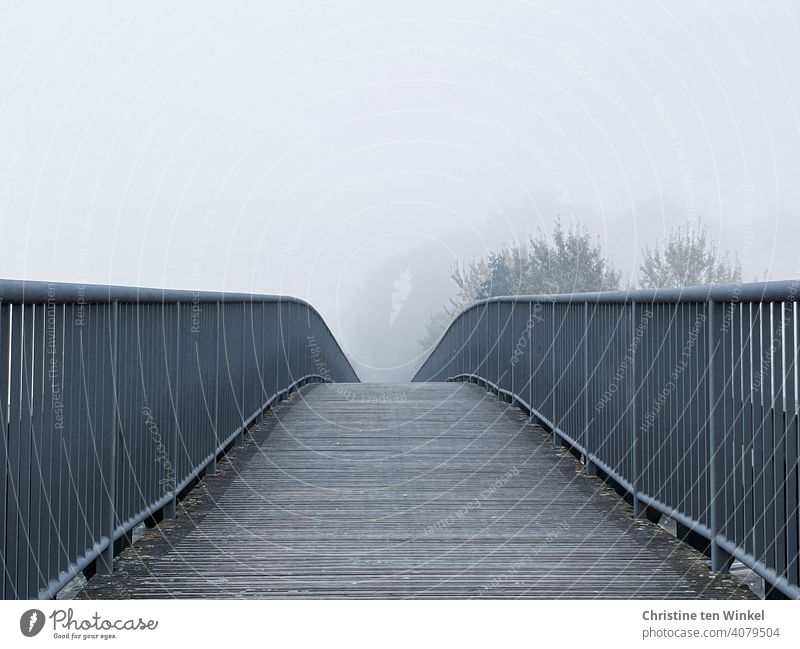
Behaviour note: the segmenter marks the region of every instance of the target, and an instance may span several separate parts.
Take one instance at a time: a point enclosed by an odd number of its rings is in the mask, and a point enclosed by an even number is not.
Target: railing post
[[[585,470],[588,476],[597,476],[597,465],[588,457],[593,451],[590,429],[591,427],[590,394],[589,383],[590,379],[589,368],[589,304],[588,300],[584,302],[584,320],[583,355],[584,405],[584,437],[586,453],[585,462]]]
[[[638,376],[636,370],[636,331],[637,306],[636,302],[630,302],[629,313],[629,326],[628,349],[631,357],[625,359],[629,363],[627,375],[627,384],[628,420],[631,438],[630,444],[631,454],[631,479],[634,517],[639,518],[645,516],[646,508],[640,500],[638,495],[641,489],[641,458],[639,457],[640,443],[639,419],[636,405]]]
[[[109,443],[107,450],[104,454],[103,477],[106,492],[105,509],[103,517],[103,536],[108,537],[108,544],[95,562],[97,574],[110,576],[113,572],[114,544],[114,534],[116,527],[116,513],[115,509],[116,497],[115,489],[116,484],[117,439],[119,432],[119,416],[117,391],[118,387],[118,301],[114,300],[111,306],[110,341],[111,363],[112,417]]]
[[[533,317],[534,309],[533,302],[528,302],[528,318],[526,326],[530,328],[528,343],[527,354],[528,399],[529,407],[529,421],[534,420],[534,392],[533,367],[534,345],[535,326],[533,324]]]
[[[496,321],[496,328],[494,345],[495,355],[495,369],[493,381],[496,387],[494,390],[499,399],[501,397],[500,388],[500,369],[501,365],[500,356],[500,340],[501,330],[500,325],[501,319],[500,310],[500,302],[498,301],[492,303],[495,305],[497,314]]]
[[[720,533],[721,523],[724,519],[724,502],[721,494],[724,476],[720,466],[723,456],[721,452],[717,429],[720,421],[720,413],[723,403],[725,384],[723,373],[723,354],[721,338],[721,332],[724,325],[724,304],[710,299],[707,303],[708,316],[707,321],[707,376],[708,394],[707,449],[709,484],[709,495],[711,542],[711,570],[716,571],[727,571],[733,560],[732,556],[718,545],[717,537]]]
[[[237,356],[240,361],[241,370],[240,393],[238,397],[239,408],[241,417],[240,422],[240,431],[236,436],[234,442],[236,447],[244,447],[244,425],[247,415],[245,403],[245,374],[244,367],[245,363],[244,358],[244,353]],[[246,302],[242,301],[242,345],[246,339],[247,322],[246,313]],[[289,368],[288,352],[285,351],[287,366],[287,390],[291,380],[291,371]],[[288,318],[291,317],[292,303],[288,301],[289,314]],[[291,320],[288,325],[291,327]],[[288,398],[288,390],[286,395]]]
[[[175,346],[175,356],[173,360],[175,370],[171,377],[174,409],[174,416],[173,433],[171,441],[171,447],[166,468],[168,478],[172,473],[172,496],[163,508],[163,519],[175,519],[177,515],[177,481],[178,469],[177,465],[178,451],[178,440],[180,432],[180,421],[178,415],[180,392],[179,388],[181,336],[181,301],[176,301],[175,306],[176,311]]]
[[[550,332],[551,336],[549,354],[550,352],[550,379],[549,386],[550,392],[549,396],[550,408],[550,415],[553,426],[552,436],[552,443],[553,447],[559,447],[559,437],[556,431],[558,422],[556,407],[556,392],[555,388],[556,384],[556,344],[557,339],[556,326],[556,302],[551,302],[551,327]]]
[[[211,451],[212,457],[206,469],[207,475],[213,475],[217,473],[217,454],[219,442],[219,381],[220,359],[220,345],[219,341],[221,320],[220,316],[221,302],[217,301],[216,306],[216,321],[214,345],[215,349],[214,407],[214,416],[212,442],[212,447]]]

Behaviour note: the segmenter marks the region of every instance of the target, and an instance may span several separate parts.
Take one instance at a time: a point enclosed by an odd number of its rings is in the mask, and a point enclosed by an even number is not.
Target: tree
[[[478,295],[485,282],[489,272],[488,263],[484,260],[475,261],[474,258],[471,262],[457,261],[450,267],[450,276],[457,288],[456,296],[449,299],[449,306],[445,307],[445,311],[451,315],[455,315],[478,299]]]
[[[513,246],[508,253],[509,259],[510,278],[509,287],[509,292],[514,295],[519,295],[526,292],[527,279],[530,268],[530,263],[527,251],[524,246]]]
[[[477,295],[477,299],[484,299],[497,296],[509,295],[511,291],[511,273],[508,262],[502,253],[490,253],[488,261],[488,275],[484,280]]]
[[[432,349],[440,337],[455,317],[465,308],[476,301],[489,273],[488,265],[486,260],[473,260],[469,262],[459,260],[450,266],[450,276],[457,288],[456,295],[449,299],[449,303],[441,312],[435,313],[431,316],[426,327],[426,334],[418,341],[423,350]]]
[[[582,292],[615,290],[619,288],[621,274],[603,253],[598,240],[594,240],[585,227],[576,224],[565,230],[560,219],[556,218],[552,240],[540,230],[539,234],[530,240],[527,265],[527,279],[524,292],[528,294],[561,294]]]
[[[565,229],[558,217],[554,224],[552,239],[541,231],[526,243],[505,247],[489,254],[486,259],[468,262],[457,262],[451,269],[451,277],[457,287],[457,293],[442,313],[433,314],[427,326],[427,334],[420,342],[424,349],[430,348],[454,318],[465,308],[479,299],[501,295],[529,295],[614,290],[619,288],[621,274],[604,254],[598,241],[592,238],[584,226],[575,225]]]
[[[713,242],[709,240],[707,227],[699,217],[695,223],[679,227],[671,232],[662,247],[657,243],[654,249],[645,246],[642,252],[643,257],[639,270],[639,282],[642,288],[650,289],[661,288],[677,288],[689,286],[724,283],[738,283],[742,281],[742,268],[738,255],[720,254]]]
[[[453,318],[445,309],[432,315],[426,327],[426,335],[418,341],[423,351],[431,351],[449,325]]]

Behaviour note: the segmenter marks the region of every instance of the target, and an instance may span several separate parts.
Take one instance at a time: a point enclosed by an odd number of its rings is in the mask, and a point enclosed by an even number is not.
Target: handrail
[[[301,299],[289,296],[256,294],[237,292],[226,292],[198,291],[179,289],[161,289],[157,288],[36,281],[0,279],[0,299],[20,304],[53,301],[57,303],[68,303],[83,300],[87,302],[107,302],[112,301],[146,303],[166,303],[199,301],[205,303],[213,302],[278,301],[293,302],[304,305],[319,315],[311,305]]]
[[[710,300],[721,302],[762,302],[797,301],[800,290],[800,279],[736,284],[720,284],[679,288],[659,289],[649,289],[585,292],[562,294],[519,295],[499,296],[477,300],[464,308],[448,326],[440,337],[444,336],[455,321],[466,312],[486,304],[499,302],[504,303],[527,302],[556,303],[622,304],[635,303],[648,304],[669,303],[706,302]]]
[[[587,472],[613,479],[633,502],[635,515],[655,518],[664,513],[677,521],[680,536],[711,554],[713,570],[725,570],[736,558],[766,579],[770,594],[800,598],[800,507],[800,418],[798,412],[800,349],[800,316],[796,302],[800,280],[683,289],[490,298],[468,306],[453,320],[415,376],[414,381],[475,381],[516,402],[585,459]]]
[[[145,288],[0,280],[0,473],[0,598],[52,597],[80,571],[111,573],[114,555],[129,541],[133,526],[175,516],[177,498],[203,474],[215,472],[218,455],[232,443],[241,443],[245,431],[267,407],[307,382],[358,382],[358,378],[320,314],[304,301],[292,297],[150,289]]]

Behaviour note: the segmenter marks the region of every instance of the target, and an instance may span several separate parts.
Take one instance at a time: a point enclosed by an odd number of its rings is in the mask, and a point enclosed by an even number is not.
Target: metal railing
[[[175,515],[176,499],[204,472],[214,472],[218,455],[229,445],[240,441],[245,430],[267,406],[301,385],[313,381],[358,382],[358,378],[320,315],[304,301],[284,297],[7,281],[0,281],[0,475],[0,598],[52,597],[81,570],[112,571],[113,556],[139,522]]]
[[[675,290],[618,292],[550,296],[494,298],[476,303],[462,312],[451,324],[416,375],[414,381],[468,380],[480,383],[518,403],[585,459],[587,470],[613,479],[633,502],[635,515],[656,518],[663,513],[676,520],[681,537],[710,552],[714,571],[726,569],[735,557],[764,578],[769,585],[768,593],[800,598],[800,551],[798,547],[798,363],[800,352],[797,297],[800,282],[772,282]]]

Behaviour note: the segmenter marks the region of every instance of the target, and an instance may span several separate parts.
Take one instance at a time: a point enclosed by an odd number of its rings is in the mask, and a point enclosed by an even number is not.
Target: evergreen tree
[[[511,289],[511,273],[508,262],[503,254],[499,253],[490,253],[488,261],[488,274],[480,288],[477,295],[477,299],[485,299],[491,297],[510,295]]]

